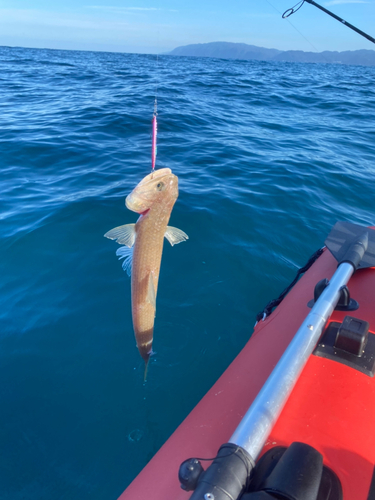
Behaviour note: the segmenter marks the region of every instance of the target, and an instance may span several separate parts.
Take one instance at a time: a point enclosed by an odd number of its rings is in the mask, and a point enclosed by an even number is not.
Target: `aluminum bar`
[[[231,437],[229,442],[240,446],[246,450],[255,461],[264,445],[296,382],[309,357],[314,349],[322,333],[324,327],[336,306],[340,296],[340,289],[347,284],[354,271],[353,264],[343,262],[337,269],[330,281],[309,313],[254,401]]]

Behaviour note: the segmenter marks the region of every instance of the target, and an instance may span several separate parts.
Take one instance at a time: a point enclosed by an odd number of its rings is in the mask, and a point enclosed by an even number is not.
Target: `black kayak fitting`
[[[216,457],[205,472],[198,459],[188,459],[181,464],[179,472],[180,487],[186,491],[194,491],[191,500],[228,500],[239,499],[241,495],[247,488],[255,464],[251,457],[243,448],[231,443],[227,443],[221,446]]]
[[[304,443],[294,442],[288,448],[277,446],[267,451],[259,460],[256,465],[237,448],[231,444],[222,446],[214,463],[214,470],[208,468],[206,472],[202,468],[198,459],[190,459],[181,464],[179,476],[182,488],[188,491],[195,490],[189,500],[231,500],[235,499],[248,500],[342,500],[342,489],[340,481],[334,472],[323,464],[323,457],[315,448]]]

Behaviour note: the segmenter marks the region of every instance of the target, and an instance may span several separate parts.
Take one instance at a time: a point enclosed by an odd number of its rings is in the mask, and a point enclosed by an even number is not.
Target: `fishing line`
[[[157,101],[158,89],[159,67],[159,63],[158,52],[156,55],[156,74],[155,91],[154,110],[154,114],[156,117],[157,113]]]
[[[283,15],[276,7],[273,6],[269,0],[265,1],[278,12],[281,16],[287,20],[290,25],[294,28],[305,41],[309,43],[314,50],[314,51],[319,52],[319,50],[314,46],[312,42],[308,39],[301,33],[296,26],[294,26],[292,22],[288,19],[286,18],[289,16],[284,17],[285,12]],[[302,0],[292,8],[287,11],[294,9],[300,2],[301,4],[296,10],[292,11],[295,12],[301,8],[305,0]]]
[[[159,55],[157,51],[156,56],[156,64],[155,87],[155,94],[153,115],[152,122],[152,135],[151,158],[151,173],[153,173],[155,169],[156,158],[157,154],[157,132],[158,124],[157,126],[158,104],[157,100],[158,98],[159,74]],[[159,40],[160,36],[159,30],[157,27],[157,44],[159,44]]]

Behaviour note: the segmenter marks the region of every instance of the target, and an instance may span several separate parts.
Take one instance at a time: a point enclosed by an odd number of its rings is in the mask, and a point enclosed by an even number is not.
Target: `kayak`
[[[121,496],[119,500],[185,500],[189,498],[207,500],[270,500],[274,499],[301,500],[375,500],[375,433],[373,429],[375,416],[375,230],[349,223],[338,222],[332,230],[320,255],[270,315],[257,323],[247,344],[218,380]]]

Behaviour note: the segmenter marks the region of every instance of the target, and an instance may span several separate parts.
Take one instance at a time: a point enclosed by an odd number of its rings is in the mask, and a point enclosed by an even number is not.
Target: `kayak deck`
[[[144,498],[186,500],[191,495],[180,488],[178,474],[179,465],[189,457],[214,457],[222,444],[227,442],[240,421],[255,398],[310,310],[306,304],[312,299],[315,284],[322,279],[331,277],[337,266],[337,262],[327,250],[293,288],[280,305],[264,322],[258,323],[248,343],[224,373],[121,496],[121,500],[139,500]],[[265,446],[263,452],[275,446],[289,446],[292,442],[299,441],[311,445],[323,455],[325,465],[332,469],[340,479],[345,500],[367,500],[375,463],[375,435],[371,432],[375,411],[375,379],[339,362],[311,355]],[[370,322],[370,331],[374,332],[375,316],[373,305],[375,296],[375,274],[373,269],[358,270],[348,284],[352,297],[361,304],[357,311],[350,312],[334,311],[330,321],[342,322],[346,314]]]

